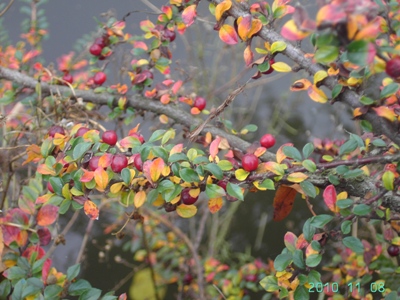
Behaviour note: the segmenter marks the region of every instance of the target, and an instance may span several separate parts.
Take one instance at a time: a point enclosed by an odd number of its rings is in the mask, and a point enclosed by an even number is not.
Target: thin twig
[[[213,112],[211,112],[207,119],[202,123],[194,130],[190,133],[189,138],[190,141],[195,141],[197,137],[203,130],[206,125],[213,119],[222,113],[226,107],[230,105],[236,97],[239,94],[244,90],[245,86],[249,83],[251,79],[249,79],[246,83],[242,85],[238,88],[233,91],[224,101],[221,105],[216,108]]]
[[[3,9],[4,10],[0,12],[0,17],[2,17],[8,10],[11,6],[15,0],[10,0],[9,4]]]
[[[86,247],[87,241],[88,243],[89,236],[92,230],[93,225],[95,220],[94,219],[90,219],[85,231],[85,234],[82,241],[80,251],[79,249],[78,255],[76,259],[76,264],[80,263],[83,257],[84,251]]]
[[[187,236],[187,235],[183,233],[180,229],[175,226],[168,220],[160,216],[154,212],[146,208],[143,208],[143,213],[147,214],[172,230],[177,236],[183,240],[188,247],[191,253],[196,266],[197,276],[197,280],[199,291],[199,298],[203,300],[205,299],[204,286],[203,269],[201,261],[199,256],[193,244]]]
[[[201,217],[198,228],[196,239],[194,243],[194,247],[197,251],[199,247],[204,233],[205,225],[209,215],[210,211],[209,211],[207,203],[205,203],[202,217]]]

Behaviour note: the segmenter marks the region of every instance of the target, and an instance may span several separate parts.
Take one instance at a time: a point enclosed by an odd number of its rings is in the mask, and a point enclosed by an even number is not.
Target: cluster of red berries
[[[109,39],[108,35],[103,35],[103,36],[96,38],[92,45],[90,46],[89,51],[91,54],[97,57],[101,60],[105,58],[102,54],[103,48],[104,48],[109,45]]]
[[[257,156],[251,153],[246,153],[242,158],[242,165],[243,169],[249,172],[253,171],[257,169],[259,164],[259,161]],[[270,134],[266,134],[261,137],[260,142],[261,146],[266,148],[270,148],[274,146],[276,142],[275,137]]]

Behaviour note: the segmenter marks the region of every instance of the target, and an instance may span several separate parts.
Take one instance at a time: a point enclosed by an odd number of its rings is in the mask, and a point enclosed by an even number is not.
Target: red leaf
[[[42,278],[43,282],[46,282],[47,284],[47,278],[52,264],[52,260],[48,258],[44,263],[42,269]]]
[[[324,201],[327,206],[332,212],[336,212],[336,208],[337,194],[334,186],[332,185],[330,185],[326,187],[323,193],[323,197]]]
[[[49,204],[41,207],[37,215],[37,221],[38,225],[43,226],[47,226],[53,224],[56,220],[58,216],[58,213],[59,207],[52,205]]]
[[[252,64],[253,60],[253,52],[251,51],[251,47],[249,44],[244,51],[244,60],[246,64],[246,66],[248,66]]]
[[[39,237],[39,241],[41,246],[45,246],[49,244],[51,240],[51,234],[48,228],[41,228],[37,230],[37,233]]]
[[[214,159],[218,153],[218,147],[220,143],[221,139],[222,138],[218,137],[212,142],[211,141],[210,148],[210,156]]]
[[[182,19],[183,21],[186,25],[188,27],[193,24],[195,18],[197,14],[196,9],[197,5],[191,5],[187,7],[186,7],[182,13]]]
[[[222,41],[229,45],[233,45],[238,43],[238,37],[236,32],[235,29],[231,26],[227,24],[224,24],[219,31],[219,36]]]
[[[287,217],[291,211],[293,207],[295,197],[297,193],[297,191],[287,186],[282,185],[278,189],[275,195],[273,205],[274,209],[274,213],[273,220],[276,221],[280,221]]]

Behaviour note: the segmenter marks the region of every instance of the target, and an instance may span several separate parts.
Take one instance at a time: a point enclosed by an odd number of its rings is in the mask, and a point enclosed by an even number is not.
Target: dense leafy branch
[[[281,52],[295,62],[300,68],[305,70],[311,75],[315,75],[318,71],[325,70],[323,66],[319,64],[313,63],[311,59],[307,58],[305,53],[300,48],[293,45],[282,37],[275,29],[264,26],[258,33],[258,36],[271,43],[279,41],[284,41],[287,45],[285,50]],[[383,134],[399,145],[400,143],[400,138],[396,124],[378,116],[371,110],[362,116],[371,123],[376,134]],[[346,88],[336,99],[346,104],[353,109],[360,107],[360,95],[354,91]],[[240,5],[233,2],[233,5],[227,13],[236,19],[250,14],[249,10],[244,8]],[[324,85],[331,90],[333,89],[337,82],[333,77],[329,76],[323,82]],[[223,0],[216,0],[211,2],[213,2],[217,4],[223,2]]]

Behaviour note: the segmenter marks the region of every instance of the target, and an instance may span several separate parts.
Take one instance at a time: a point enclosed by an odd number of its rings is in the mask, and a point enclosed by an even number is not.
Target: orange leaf
[[[196,9],[197,5],[191,5],[187,7],[186,7],[182,13],[182,19],[183,21],[186,25],[188,27],[193,24],[195,18],[197,14]]]
[[[140,191],[136,193],[134,197],[134,204],[136,208],[138,208],[140,207],[145,203],[146,199],[146,195],[145,191]]]
[[[325,203],[329,209],[333,212],[337,212],[336,202],[337,200],[337,194],[334,186],[332,185],[330,185],[326,187],[323,193],[323,198]]]
[[[288,20],[290,21],[286,22],[281,31],[282,36],[289,40],[293,41],[300,40],[304,39],[306,37],[311,33],[309,32],[298,29],[294,20]]]
[[[219,143],[220,145],[221,138],[218,136],[212,143],[211,141],[210,148],[210,156],[214,159],[218,153],[219,150],[218,149]]]
[[[246,66],[248,66],[252,64],[254,57],[253,52],[251,50],[251,46],[249,45],[245,48],[244,53],[244,60],[246,64]]]
[[[52,205],[48,205],[42,206],[39,211],[36,218],[37,220],[37,224],[41,226],[48,226],[54,223],[58,217],[58,213],[59,207]]]
[[[280,163],[287,157],[283,152],[283,148],[286,146],[293,146],[293,143],[287,143],[285,144],[284,144],[280,147],[276,153],[276,159],[278,163]]]
[[[98,163],[98,167],[105,168],[106,168],[111,165],[112,159],[113,159],[113,155],[109,153],[105,153],[105,154],[101,156]]]
[[[271,161],[268,162],[264,163],[263,164],[263,170],[269,171],[277,175],[284,175],[284,170],[281,166],[281,165],[275,162]]]
[[[346,19],[347,15],[342,6],[339,4],[334,3],[334,4],[325,5],[319,10],[317,14],[316,19],[317,26],[319,26],[323,23],[327,21],[331,24],[336,24]]]
[[[178,144],[176,145],[172,148],[170,152],[170,156],[177,153],[181,153],[183,149],[183,144]]]
[[[190,218],[194,216],[197,212],[197,207],[194,205],[187,205],[181,204],[177,207],[176,211],[178,215],[184,218]]]
[[[32,161],[35,162],[36,162],[40,161],[43,157],[41,154],[41,149],[38,145],[34,144],[28,146],[26,150],[28,156],[26,160],[21,164],[24,165]]]
[[[258,157],[262,156],[266,151],[266,148],[262,147],[258,147],[254,152],[254,155]]]
[[[96,184],[97,190],[103,193],[108,184],[109,179],[108,174],[105,170],[99,167],[94,172],[94,177]]]
[[[221,197],[217,198],[215,198],[209,199],[208,206],[211,213],[213,214],[217,212],[222,208],[223,202],[223,201]]]
[[[224,0],[216,6],[215,11],[215,16],[217,21],[219,21],[224,13],[225,12],[231,8],[232,4],[231,0]]]
[[[251,19],[252,19],[251,15],[247,15],[244,17],[240,17],[237,19],[238,27],[238,33],[240,37],[243,41],[246,41],[249,33],[251,29]]]
[[[89,182],[93,179],[94,175],[94,172],[92,171],[88,171],[84,169],[83,170],[84,173],[80,179],[81,182]]]
[[[313,85],[308,88],[308,94],[311,99],[316,102],[321,103],[326,103],[328,99],[324,92],[320,89],[318,88],[314,85]]]
[[[236,32],[235,29],[231,26],[227,24],[224,24],[219,31],[219,36],[222,41],[229,45],[233,45],[238,43],[238,37]]]
[[[165,164],[162,158],[157,158],[151,163],[150,168],[150,177],[152,182],[156,182],[160,177],[165,165]]]
[[[288,215],[291,211],[293,207],[295,197],[297,193],[297,191],[287,186],[282,185],[278,189],[275,195],[273,203],[274,211],[273,221],[280,221],[287,217]]]
[[[98,220],[99,216],[99,210],[97,206],[94,202],[90,200],[86,200],[84,204],[84,211],[87,216],[91,219],[96,220]]]
[[[44,195],[38,197],[38,199],[37,197],[35,203],[36,205],[40,204],[43,204],[47,202],[47,201],[54,195],[49,193]]]
[[[51,175],[55,176],[56,175],[55,170],[51,167],[50,167],[45,164],[40,164],[37,169],[37,171],[39,174],[46,175]]]
[[[309,80],[305,79],[301,79],[296,81],[291,85],[290,90],[293,91],[299,91],[306,90],[311,86],[311,82]]]
[[[389,121],[393,121],[396,119],[396,115],[393,110],[385,106],[379,106],[381,107],[373,108],[373,109],[376,113],[378,116],[383,117],[389,120]]]

